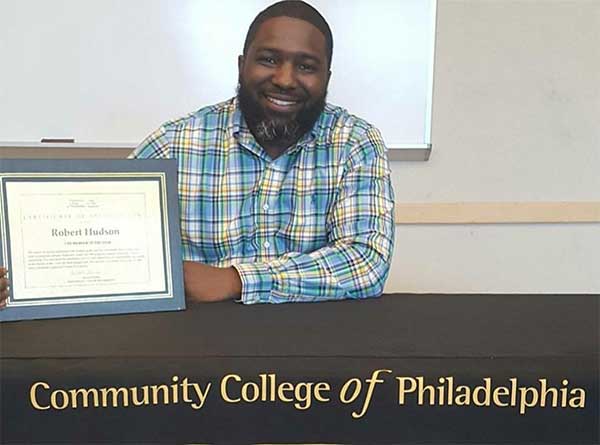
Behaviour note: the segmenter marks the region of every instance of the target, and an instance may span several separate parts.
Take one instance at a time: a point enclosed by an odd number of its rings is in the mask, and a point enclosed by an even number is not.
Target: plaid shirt
[[[183,253],[184,259],[222,267],[236,267],[242,282],[242,302],[247,303],[272,303],[370,297],[381,294],[388,273],[393,246],[393,195],[385,146],[377,129],[342,109],[328,104],[311,131],[274,161],[256,141],[246,125],[235,98],[223,103],[203,108],[189,116],[166,123],[146,139],[131,155],[138,158],[177,158]]]

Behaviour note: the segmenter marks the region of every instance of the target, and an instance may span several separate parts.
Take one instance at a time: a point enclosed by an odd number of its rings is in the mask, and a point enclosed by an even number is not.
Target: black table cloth
[[[600,297],[596,295],[435,295],[389,294],[373,300],[297,304],[245,306],[231,302],[190,306],[187,311],[4,323],[0,326],[1,356],[1,438],[3,443],[454,443],[596,443],[598,439],[598,313]],[[541,380],[557,392],[546,396],[546,407],[533,402],[534,391],[543,391]],[[139,406],[133,404],[131,387],[141,392],[159,391],[154,404],[151,395]],[[91,388],[109,399],[83,407],[84,393],[92,403]],[[307,401],[307,391],[320,382],[330,389]],[[193,384],[200,388],[211,385],[201,408]],[[404,403],[399,402],[401,382],[407,390],[421,378],[420,389],[404,393]],[[460,398],[461,393],[480,387],[478,397]],[[500,385],[512,393],[501,398],[502,390],[494,391]],[[111,388],[128,392],[126,405],[123,393],[111,393]],[[75,408],[70,395],[80,390]],[[158,386],[169,387],[168,396]],[[511,407],[510,397],[519,397]],[[523,399],[533,406],[522,406]]]

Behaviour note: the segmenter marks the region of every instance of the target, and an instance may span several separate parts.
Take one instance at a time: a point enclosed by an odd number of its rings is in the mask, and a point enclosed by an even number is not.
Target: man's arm
[[[344,168],[344,172],[338,187],[337,197],[327,218],[328,240],[327,245],[310,253],[290,252],[272,261],[261,263],[244,263],[235,265],[242,282],[242,302],[247,303],[275,303],[297,301],[316,301],[336,299],[373,297],[381,294],[390,267],[394,236],[393,209],[393,194],[385,146],[378,131],[372,127],[353,147]]]
[[[193,302],[213,302],[240,298],[242,285],[238,272],[232,267],[227,268],[217,267],[202,263],[190,261],[183,261],[184,287],[187,300]],[[145,158],[164,159],[170,157],[170,141],[163,126],[147,137],[129,157],[134,158]]]

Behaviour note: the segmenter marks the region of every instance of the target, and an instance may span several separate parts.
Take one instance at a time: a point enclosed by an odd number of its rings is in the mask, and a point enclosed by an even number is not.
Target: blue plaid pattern
[[[242,302],[247,303],[272,303],[372,297],[381,294],[389,270],[394,240],[393,195],[385,145],[378,130],[342,109],[328,104],[310,132],[277,159],[271,159],[257,142],[247,127],[235,99],[204,108],[183,118],[167,122],[142,142],[131,156],[138,158],[177,158],[183,252],[184,259],[222,267],[235,266],[242,280]]]

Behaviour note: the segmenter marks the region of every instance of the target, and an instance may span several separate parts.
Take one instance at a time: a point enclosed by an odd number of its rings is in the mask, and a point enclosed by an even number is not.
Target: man
[[[201,109],[186,117],[168,122],[147,138],[131,156],[137,158],[174,158],[178,160],[180,208],[186,297],[192,301],[213,301],[236,299],[248,304],[372,297],[381,294],[388,273],[393,245],[393,198],[385,146],[377,129],[342,109],[325,102],[332,58],[333,40],[329,25],[315,9],[301,1],[281,1],[267,8],[255,18],[248,31],[242,55],[238,58],[239,84],[237,98]]]

